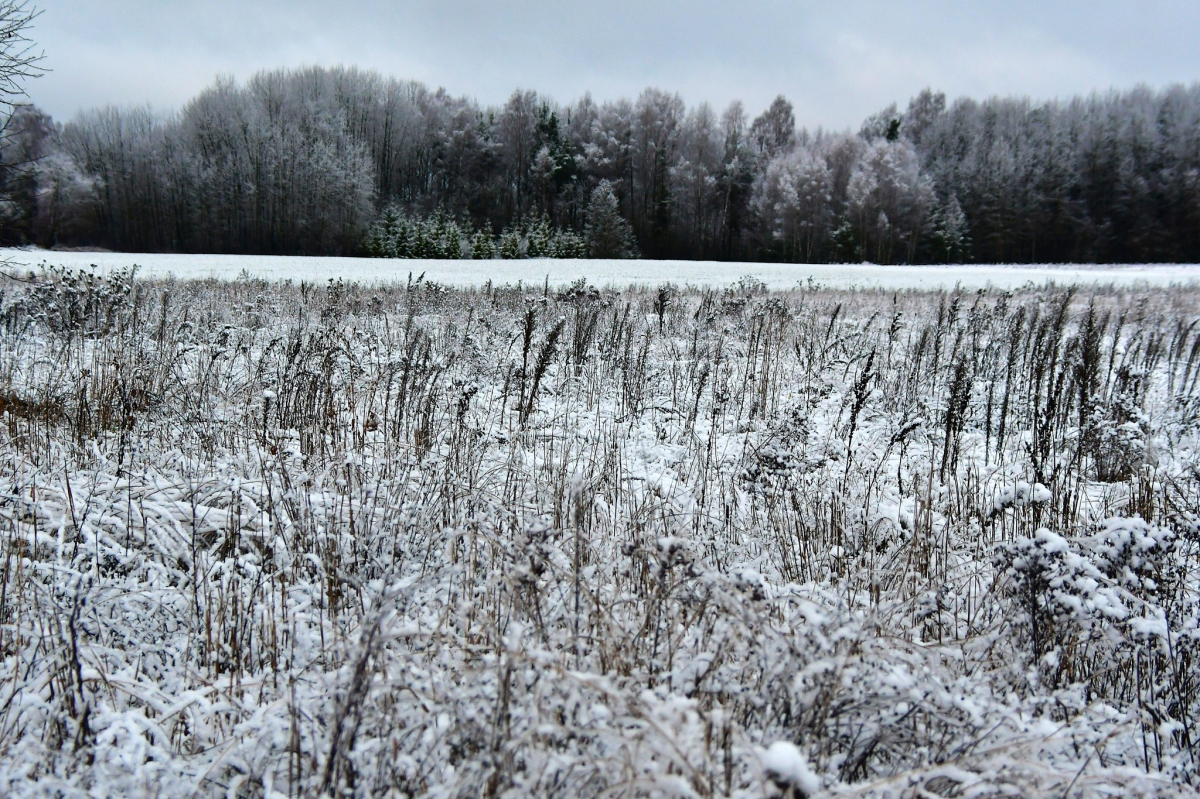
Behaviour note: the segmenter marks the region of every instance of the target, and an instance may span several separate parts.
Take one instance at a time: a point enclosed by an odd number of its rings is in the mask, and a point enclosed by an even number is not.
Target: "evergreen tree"
[[[506,228],[502,233],[499,240],[498,250],[500,258],[505,259],[518,259],[523,257],[522,237],[519,231],[513,228]]]
[[[556,258],[577,259],[587,258],[588,254],[587,241],[572,230],[561,230],[556,233],[554,249]]]
[[[469,247],[471,258],[477,260],[489,260],[495,258],[497,254],[497,250],[496,243],[493,236],[485,230],[478,230],[471,235]]]
[[[527,225],[525,231],[525,257],[532,258],[551,258],[558,257],[555,245],[555,234],[546,217],[542,215]]]
[[[969,261],[971,245],[967,221],[956,196],[951,194],[949,198],[934,209],[931,219],[930,243],[936,260],[949,264]]]
[[[406,256],[401,254],[401,249],[404,243],[407,221],[400,209],[393,205],[385,208],[373,225],[369,229],[364,241],[364,249],[366,254],[372,257],[394,258]]]
[[[611,184],[607,181],[601,181],[592,193],[588,211],[586,238],[589,256],[593,258],[625,259],[638,257],[631,228],[627,220],[620,214],[619,201]]]

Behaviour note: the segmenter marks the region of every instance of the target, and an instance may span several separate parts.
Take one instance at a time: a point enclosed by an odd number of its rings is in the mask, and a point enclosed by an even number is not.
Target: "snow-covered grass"
[[[5,795],[104,796],[1086,796],[1189,795],[1197,788],[1200,375],[1200,288],[905,292],[805,289],[775,293],[750,280],[721,289],[451,288],[426,281],[387,284],[161,281],[55,272],[0,286],[0,784]]]
[[[67,252],[0,248],[0,256],[25,269],[48,265],[80,270],[94,268],[102,275],[138,264],[140,276],[159,278],[235,280],[241,277],[323,283],[335,278],[369,284],[407,281],[420,275],[448,286],[463,287],[522,283],[527,286],[560,288],[582,278],[599,287],[655,286],[667,282],[683,286],[724,288],[750,275],[772,289],[789,290],[815,283],[828,288],[936,289],[977,288],[1016,289],[1029,285],[1145,286],[1195,285],[1200,283],[1200,265],[1083,266],[1042,265],[1038,266],[976,265],[933,266],[815,265],[679,261],[550,259],[462,261],[406,259],[393,260],[353,258]]]

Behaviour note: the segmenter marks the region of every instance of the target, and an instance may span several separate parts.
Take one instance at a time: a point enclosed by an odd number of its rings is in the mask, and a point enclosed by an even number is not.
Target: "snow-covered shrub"
[[[1129,612],[1117,590],[1106,584],[1104,576],[1091,560],[1072,549],[1067,539],[1042,527],[1030,538],[1021,537],[997,548],[996,568],[1007,578],[1028,622],[1033,656],[1037,659],[1057,648],[1076,645],[1079,639],[1102,633],[1104,626],[1126,619]]]
[[[991,513],[994,515],[1002,513],[1010,508],[1022,508],[1032,505],[1047,503],[1053,498],[1052,492],[1039,482],[1031,484],[1025,481],[1017,481],[1012,486],[1005,488],[998,493],[993,500]]]
[[[997,568],[1021,607],[1030,640],[1032,661],[1049,685],[1084,685],[1087,695],[1118,703],[1135,702],[1150,715],[1142,720],[1143,734],[1152,736],[1159,747],[1164,736],[1183,748],[1190,748],[1190,725],[1200,704],[1200,663],[1195,659],[1200,610],[1195,591],[1185,587],[1188,559],[1173,532],[1135,517],[1106,519],[1094,535],[1069,540],[1042,528],[1031,538],[1020,538],[997,549]]]
[[[73,271],[51,266],[38,275],[31,276],[29,289],[4,305],[3,324],[7,331],[15,333],[29,325],[43,326],[59,334],[105,335],[126,321],[133,310],[136,266],[102,276],[92,271]]]

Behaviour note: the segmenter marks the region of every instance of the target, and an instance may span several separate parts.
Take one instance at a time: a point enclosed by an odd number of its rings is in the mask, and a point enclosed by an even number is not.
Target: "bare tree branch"
[[[34,21],[42,12],[24,0],[0,0],[0,104],[11,106],[15,98],[27,96],[23,85],[26,80],[41,76],[44,71],[38,66],[44,60],[44,52],[35,49],[36,46],[26,34]]]

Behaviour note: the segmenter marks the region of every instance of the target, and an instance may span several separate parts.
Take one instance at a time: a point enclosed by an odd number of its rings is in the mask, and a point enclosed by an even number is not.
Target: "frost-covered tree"
[[[795,121],[793,106],[783,95],[778,95],[770,107],[754,120],[750,129],[750,135],[756,146],[761,157],[765,160],[770,160],[780,153],[788,150],[794,145],[796,136]]]
[[[46,155],[44,144],[54,133],[52,120],[29,107],[17,105],[17,101],[25,95],[25,81],[41,75],[38,65],[42,58],[26,35],[39,11],[24,0],[0,0],[0,241],[22,243],[29,235],[36,204],[36,180],[31,169],[38,159]]]
[[[520,218],[529,211],[533,200],[532,191],[532,171],[537,155],[538,96],[532,91],[516,91],[510,98],[496,119],[495,129],[497,145],[505,167],[503,175],[505,200],[509,211],[513,218]]]
[[[588,210],[588,219],[586,229],[586,241],[589,255],[594,258],[608,258],[621,259],[637,257],[637,250],[630,225],[621,214],[619,200],[611,184],[607,181],[603,181],[593,190]]]
[[[39,182],[38,166],[53,150],[59,131],[50,117],[31,105],[19,105],[12,109],[4,126],[3,145],[0,151],[0,240],[8,244],[22,244],[31,239],[38,206]]]
[[[713,249],[721,236],[720,197],[718,185],[724,166],[722,162],[724,144],[719,120],[709,105],[703,103],[687,115],[681,131],[678,159],[670,171],[670,188],[673,199],[673,220],[679,241],[677,248],[696,254]]]
[[[485,230],[478,230],[471,236],[469,245],[470,253],[470,258],[477,260],[486,260],[495,258],[498,253],[497,244],[493,236]]]
[[[916,149],[908,141],[883,138],[871,142],[850,178],[847,190],[848,217],[856,231],[861,257],[877,263],[891,263],[897,260],[912,262],[927,224],[934,197],[932,182],[922,171]]]
[[[722,257],[731,258],[741,244],[746,228],[752,224],[750,206],[751,187],[755,176],[756,161],[747,126],[747,118],[743,105],[735,100],[728,107],[721,118],[721,133],[723,141],[722,168],[715,187],[717,194],[716,201],[720,208],[720,222],[721,236],[717,251]]]
[[[946,98],[943,92],[935,92],[927,88],[911,99],[905,112],[899,124],[898,132],[913,143],[919,145],[922,135],[945,113],[946,105]],[[894,117],[888,121],[889,126],[894,124]]]
[[[515,229],[507,229],[500,235],[497,249],[500,258],[505,259],[515,259],[523,257],[522,239],[519,232]]]
[[[1200,86],[1142,89],[1046,103],[1007,98],[947,103],[945,95],[924,89],[900,112],[894,104],[868,119],[857,133],[797,130],[792,106],[781,96],[751,122],[738,102],[718,116],[705,105],[689,108],[673,93],[651,88],[636,98],[597,102],[588,96],[565,106],[532,91],[520,91],[496,108],[421,85],[351,68],[308,68],[263,72],[241,84],[222,79],[172,115],[131,108],[86,111],[53,135],[47,170],[10,196],[8,219],[23,232],[8,240],[85,243],[124,249],[243,252],[362,253],[366,229],[391,205],[422,221],[441,209],[466,230],[503,231],[544,215],[557,242],[584,235],[592,193],[607,180],[644,254],[654,257],[737,259],[764,257],[944,261],[957,229],[969,231],[971,257],[979,261],[1200,261]],[[784,185],[779,158],[801,148],[825,164],[829,177],[827,208],[802,212],[789,218],[781,195],[763,199]],[[802,225],[778,237],[785,216]],[[18,146],[5,147],[4,164],[19,158]],[[33,223],[35,219],[71,220],[70,225]],[[962,219],[947,204],[956,199]]]
[[[811,262],[828,233],[832,219],[832,197],[833,179],[831,171],[826,161],[806,148],[798,148],[772,160],[756,186],[753,205],[763,221],[772,239],[780,245],[785,260]]]
[[[970,259],[971,244],[967,220],[956,196],[952,194],[945,202],[938,203],[931,214],[929,240],[931,248],[937,258],[945,263],[963,262]]]
[[[627,195],[633,232],[651,257],[664,257],[673,245],[673,197],[671,189],[671,171],[678,163],[684,121],[685,109],[681,96],[650,88],[641,93],[634,109],[632,136],[632,191]]]
[[[860,137],[870,142],[880,139],[891,141],[897,140],[903,127],[903,120],[897,110],[896,104],[892,103],[886,108],[864,121],[859,132]]]
[[[535,258],[556,257],[556,243],[554,231],[545,215],[540,217],[530,221],[524,226],[525,253],[526,257]]]

